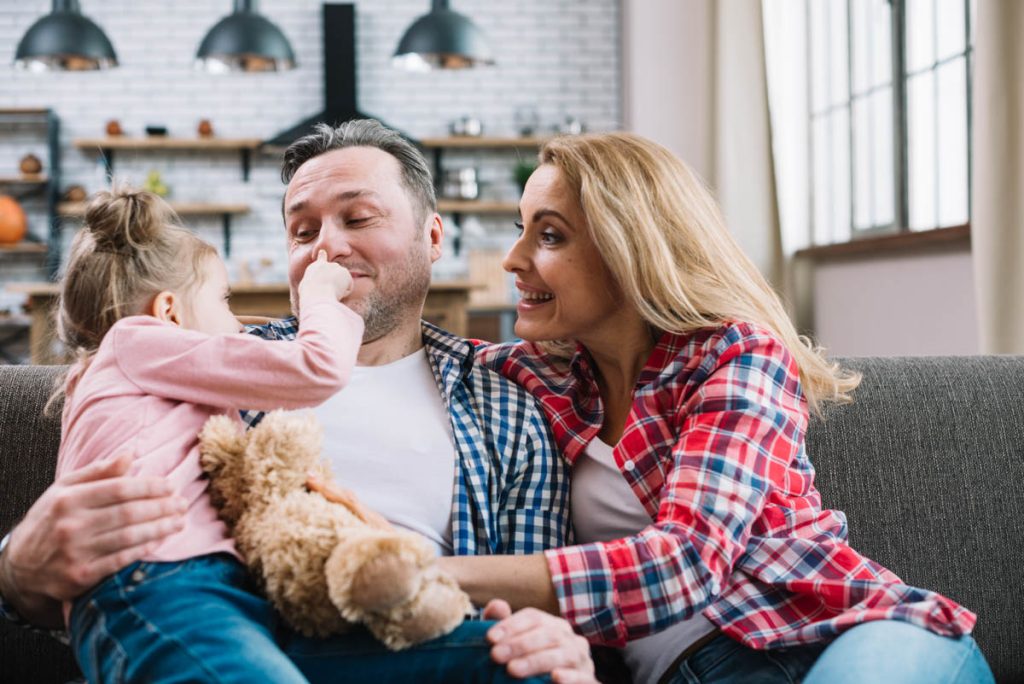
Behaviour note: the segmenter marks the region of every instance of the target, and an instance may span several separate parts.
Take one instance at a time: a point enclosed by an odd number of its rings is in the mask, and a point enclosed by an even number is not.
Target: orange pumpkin
[[[13,198],[9,196],[0,195],[0,244],[15,244],[24,238],[27,232],[27,219],[24,211],[20,204]]]

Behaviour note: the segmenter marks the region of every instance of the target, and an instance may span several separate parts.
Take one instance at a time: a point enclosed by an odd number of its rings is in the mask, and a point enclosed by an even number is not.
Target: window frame
[[[816,113],[814,103],[814,27],[812,23],[811,3],[827,1],[829,15],[833,12],[830,0],[805,0],[807,116],[808,168],[813,176],[816,151],[814,137],[815,118],[845,108],[848,123],[849,207],[848,238],[837,236],[835,225],[830,225],[828,243],[817,240],[816,210],[818,191],[813,181],[809,184],[808,203],[808,247],[799,251],[814,252],[832,246],[867,240],[880,245],[886,242],[877,238],[920,235],[933,240],[937,231],[956,229],[958,235],[968,234],[973,207],[970,189],[973,178],[973,105],[972,101],[974,48],[972,41],[973,19],[973,0],[962,0],[964,15],[964,50],[934,61],[912,73],[907,73],[907,0],[887,0],[890,7],[890,29],[893,153],[893,222],[859,229],[856,224],[856,158],[854,148],[854,101],[859,98],[867,98],[878,86],[869,86],[866,91],[855,95],[853,78],[854,44],[852,12],[856,3],[864,0],[842,0],[846,17],[846,93],[842,103],[829,105]],[[966,71],[967,219],[965,223],[936,226],[914,230],[910,224],[910,190],[908,104],[908,82],[910,78],[928,72],[936,72],[939,67],[963,57]],[[828,153],[830,174],[833,167],[835,151],[830,147]],[[928,0],[932,3],[933,17],[938,17],[938,0]],[[939,148],[937,124],[935,148]],[[935,107],[936,117],[939,107],[936,101]],[[933,30],[938,26],[936,18]]]

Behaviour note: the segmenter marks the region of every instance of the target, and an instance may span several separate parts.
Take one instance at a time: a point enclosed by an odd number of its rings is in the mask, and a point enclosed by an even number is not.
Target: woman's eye
[[[562,239],[561,235],[553,231],[548,230],[542,232],[540,236],[540,240],[542,243],[550,245],[559,243]]]

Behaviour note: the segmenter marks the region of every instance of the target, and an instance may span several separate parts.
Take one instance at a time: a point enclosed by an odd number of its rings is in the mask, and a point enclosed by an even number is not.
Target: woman
[[[501,596],[517,607],[532,606],[563,617],[592,643],[620,646],[635,681],[765,682],[916,681],[992,681],[987,665],[970,636],[976,616],[943,596],[903,584],[895,575],[847,546],[844,515],[822,508],[803,441],[810,412],[828,401],[848,401],[860,378],[835,366],[798,336],[774,292],[728,235],[711,195],[682,163],[656,144],[626,133],[557,138],[546,145],[521,201],[522,234],[504,261],[522,295],[515,331],[525,342],[481,348],[479,359],[529,389],[543,406],[563,455],[573,466],[571,508],[579,545],[521,558],[455,558],[442,560],[477,603]],[[494,657],[521,675],[559,658],[560,620],[526,609],[493,628]],[[491,603],[490,616],[507,613],[508,605]]]

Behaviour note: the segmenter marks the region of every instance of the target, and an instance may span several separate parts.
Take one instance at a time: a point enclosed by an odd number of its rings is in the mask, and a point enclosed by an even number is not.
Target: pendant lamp
[[[23,36],[16,49],[15,56],[15,68],[33,71],[65,70],[70,71],[98,70],[117,66],[118,61],[111,42],[99,26],[81,13],[78,0],[53,0],[51,13],[36,21]]]
[[[223,18],[209,30],[199,46],[196,57],[196,68],[213,73],[279,71],[295,68],[296,64],[294,53],[288,40],[278,27],[256,11],[256,0],[235,0],[233,13]]]
[[[393,56],[393,65],[399,68],[412,71],[428,71],[434,69],[458,69],[495,64],[487,39],[481,29],[466,16],[450,9],[448,0],[432,0],[431,12],[420,17],[405,31]]]

